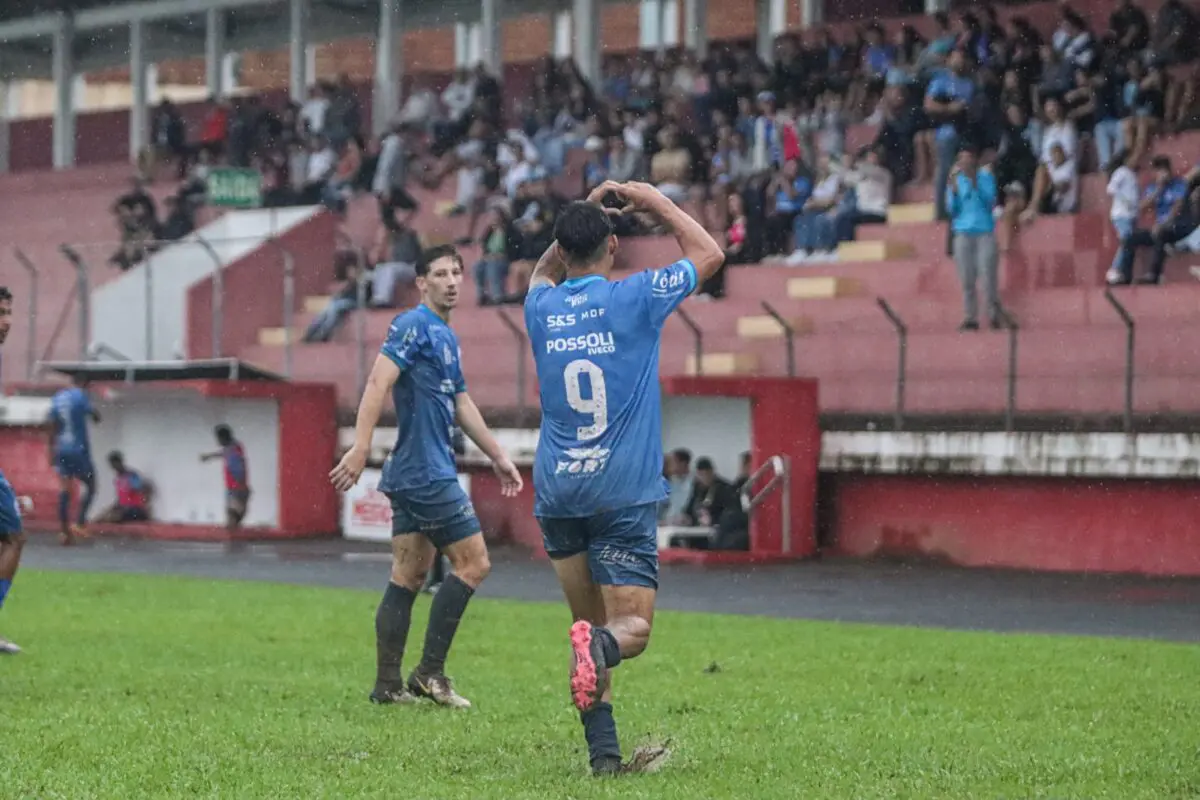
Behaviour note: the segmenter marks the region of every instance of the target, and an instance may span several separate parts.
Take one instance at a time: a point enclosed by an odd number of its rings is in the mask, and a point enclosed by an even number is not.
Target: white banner
[[[391,527],[392,515],[389,499],[375,488],[381,479],[381,471],[377,469],[365,469],[356,486],[343,495],[342,518],[342,529],[344,538],[357,541],[390,542],[392,533]],[[464,473],[458,473],[458,480],[464,491],[470,496],[470,476]]]

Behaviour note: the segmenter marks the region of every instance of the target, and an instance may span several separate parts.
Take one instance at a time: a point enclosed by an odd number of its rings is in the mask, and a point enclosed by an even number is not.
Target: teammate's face
[[[418,277],[418,286],[427,305],[436,311],[447,311],[454,308],[457,304],[463,279],[463,271],[458,262],[446,256],[430,264],[427,276]]]
[[[0,344],[4,344],[11,326],[12,314],[12,300],[4,300],[0,302]]]

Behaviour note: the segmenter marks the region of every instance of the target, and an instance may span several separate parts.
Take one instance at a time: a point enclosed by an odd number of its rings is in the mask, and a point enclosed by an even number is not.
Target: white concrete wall
[[[279,429],[278,406],[274,401],[206,398],[188,391],[168,392],[134,389],[130,391],[115,390],[111,399],[96,402],[103,421],[92,427],[93,454],[99,474],[96,512],[114,503],[113,475],[106,461],[109,451],[122,450],[128,465],[153,482],[156,492],[153,502],[154,520],[163,522],[224,525],[225,489],[221,460],[200,463],[199,454],[218,450],[212,429],[219,424],[228,424],[245,447],[252,495],[245,524],[249,526],[279,525]]]
[[[262,246],[263,241],[273,235],[279,235],[315,216],[320,211],[318,207],[236,211],[228,213],[186,238],[156,253],[121,276],[92,291],[90,343],[104,343],[132,360],[177,360],[184,350],[188,288],[214,273],[215,263],[211,254],[197,242],[201,237],[211,245],[222,265],[227,266]]]

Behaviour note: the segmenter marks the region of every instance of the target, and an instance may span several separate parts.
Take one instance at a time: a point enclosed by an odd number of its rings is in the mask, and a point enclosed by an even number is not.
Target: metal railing
[[[30,285],[28,303],[28,332],[26,374],[27,381],[33,379],[37,361],[37,353],[36,346],[39,305],[39,271],[33,261],[27,257],[19,247],[13,247],[14,258],[28,271]]]
[[[684,308],[678,307],[675,313],[679,318],[689,329],[693,337],[693,342],[695,366],[695,373],[698,377],[703,375],[703,359],[704,351],[702,330],[685,310]]]
[[[795,328],[772,306],[766,301],[761,301],[761,307],[780,327],[785,335],[786,360],[788,377],[795,377],[796,372],[795,355]]]
[[[897,372],[896,379],[894,421],[894,427],[896,431],[902,430],[904,425],[905,409],[905,396],[907,376],[907,344],[908,328],[901,318],[885,299],[881,296],[877,296],[876,303],[891,322],[897,334],[898,340]]]
[[[103,342],[93,342],[88,349],[88,361],[99,361],[101,356],[105,356],[112,360],[132,363],[133,359],[118,350]]]
[[[768,498],[777,487],[782,489],[782,553],[792,554],[790,471],[790,463],[786,456],[775,455],[769,458],[746,480],[740,494],[742,508],[748,516]],[[764,487],[757,492],[753,492],[753,486],[768,470],[773,474]]]
[[[208,238],[195,232],[177,240],[148,240],[142,243],[146,252],[139,263],[144,266],[146,310],[144,344],[147,359],[153,356],[155,343],[154,308],[155,259],[165,249],[195,245],[204,251],[213,262],[212,281],[212,314],[211,351],[213,359],[224,357],[223,333],[226,308],[224,277],[225,264],[217,250],[217,244],[252,243],[262,247],[269,247],[279,253],[283,264],[283,276],[281,290],[283,305],[285,375],[291,378],[293,361],[295,306],[295,256],[275,235]],[[77,291],[80,302],[80,357],[85,356],[91,333],[91,288],[86,261],[81,253],[89,250],[102,249],[108,251],[121,246],[122,242],[109,241],[83,243],[63,243],[59,251],[72,263],[77,273]]]
[[[506,311],[498,308],[497,315],[512,335],[516,344],[516,378],[517,382],[516,393],[517,408],[519,419],[523,422],[526,418],[526,397],[527,369],[526,364],[527,336],[524,330],[513,321]]]
[[[86,266],[76,249],[69,245],[65,244],[60,246],[60,251],[72,265],[76,272],[76,288],[79,305],[79,321],[80,329],[79,356],[80,360],[86,360],[90,335],[90,287]]]
[[[1124,393],[1123,428],[1126,433],[1133,433],[1134,384],[1135,372],[1135,344],[1136,324],[1134,319],[1120,301],[1116,298],[1111,289],[1105,289],[1105,298],[1120,317],[1126,329],[1126,340],[1124,374]]]
[[[1014,431],[1017,395],[1018,339],[1019,327],[1017,321],[1006,309],[998,305],[993,311],[1006,329],[1008,336],[1007,394],[1006,398],[1005,427],[1006,432],[1010,433]]]

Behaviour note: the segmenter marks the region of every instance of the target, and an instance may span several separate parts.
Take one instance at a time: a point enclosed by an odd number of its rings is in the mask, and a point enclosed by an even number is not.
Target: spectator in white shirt
[[[301,192],[301,203],[306,204],[315,204],[320,202],[327,181],[334,171],[337,164],[337,155],[327,139],[323,136],[316,136],[311,140],[305,175],[305,179]]]
[[[447,109],[450,121],[456,124],[461,123],[463,119],[474,103],[474,86],[466,69],[458,69],[453,80],[442,93],[441,100]]]
[[[1133,168],[1136,164],[1130,151],[1124,150],[1119,152],[1108,166],[1110,173],[1106,194],[1111,198],[1110,219],[1118,238],[1119,245],[1125,243],[1133,233],[1140,211],[1140,195],[1137,174]],[[1110,284],[1119,282],[1121,277],[1119,268],[1120,247],[1106,278]]]
[[[300,115],[306,129],[310,136],[320,135],[324,133],[326,114],[330,104],[323,83],[318,83],[310,88],[308,98],[302,107]]]
[[[853,208],[837,211],[834,220],[837,241],[854,241],[857,226],[861,224],[880,224],[886,222],[893,186],[892,174],[881,164],[880,152],[871,148],[861,155],[853,171],[845,177],[844,183],[854,189],[855,199]]]
[[[1073,163],[1077,172],[1079,152],[1078,145],[1078,135],[1073,122],[1067,119],[1059,100],[1052,98],[1045,101],[1045,112],[1048,124],[1043,133],[1040,161],[1034,180],[1033,191],[1028,206],[1022,214],[1022,222],[1031,222],[1038,213],[1053,209],[1053,191],[1054,185],[1051,174],[1051,169],[1054,165],[1053,152],[1056,146],[1061,148],[1067,160]]]
[[[438,115],[438,102],[435,94],[422,79],[415,79],[410,94],[400,111],[398,117],[399,123],[410,125],[430,131]]]
[[[1063,214],[1073,213],[1078,210],[1079,188],[1079,175],[1076,161],[1069,159],[1061,143],[1055,143],[1051,149],[1051,161],[1047,168],[1051,183],[1050,202],[1054,213]]]

